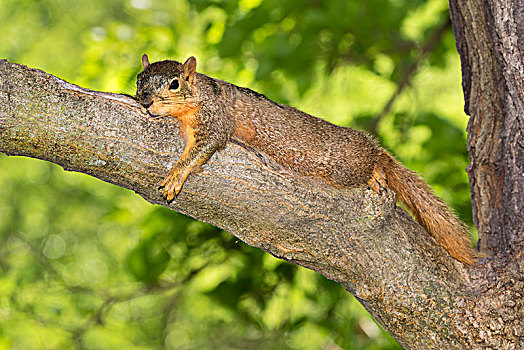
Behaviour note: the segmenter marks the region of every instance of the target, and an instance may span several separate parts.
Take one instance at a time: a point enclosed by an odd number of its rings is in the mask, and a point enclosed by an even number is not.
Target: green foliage
[[[84,348],[89,349],[237,348],[284,349],[342,348],[347,349],[388,349],[399,348],[342,287],[312,272],[285,262],[246,245],[221,230],[159,207],[151,206],[135,194],[81,174],[66,173],[55,165],[25,158],[0,156],[0,349]],[[39,68],[89,88],[134,94],[134,78],[140,70],[140,55],[147,52],[152,60],[197,56],[199,71],[254,89],[279,102],[286,103],[344,126],[363,127],[371,126],[402,79],[418,59],[433,34],[447,21],[446,0],[299,1],[251,0],[131,1],[0,0],[2,31],[0,38],[0,57]],[[421,173],[466,221],[472,220],[465,166],[468,162],[459,64],[450,27],[436,42],[390,110],[378,123],[377,138],[408,166]]]

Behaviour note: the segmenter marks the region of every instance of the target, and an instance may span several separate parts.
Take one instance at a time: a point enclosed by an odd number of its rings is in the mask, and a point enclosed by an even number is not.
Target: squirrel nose
[[[142,106],[143,107],[146,109],[150,107],[153,103],[154,102],[140,102],[140,103]]]

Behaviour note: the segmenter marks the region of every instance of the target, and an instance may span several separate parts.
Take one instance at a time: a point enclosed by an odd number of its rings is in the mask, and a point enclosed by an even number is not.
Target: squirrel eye
[[[174,78],[176,79],[173,79],[169,87],[169,90],[177,90],[180,86],[178,78]]]

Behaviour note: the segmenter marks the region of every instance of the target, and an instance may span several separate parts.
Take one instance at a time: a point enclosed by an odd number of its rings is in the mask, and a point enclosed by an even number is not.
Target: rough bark
[[[458,50],[461,57],[464,95],[465,95],[465,112],[471,116],[468,127],[468,148],[470,152],[471,162],[468,171],[471,184],[474,220],[479,232],[480,243],[482,250],[494,255],[506,255],[513,256],[522,249],[522,236],[524,225],[524,43],[524,2],[511,0],[493,1],[472,0],[466,1],[450,0],[450,9]]]
[[[502,66],[504,45],[493,43],[493,34],[470,37],[468,33],[486,32],[480,14],[471,15],[471,7],[483,8],[484,2],[469,2],[459,5],[452,2],[452,18],[457,36],[462,59],[467,110],[477,113],[480,127],[472,144],[472,165],[470,169],[476,217],[484,248],[494,253],[510,251],[511,259],[500,253],[469,269],[449,257],[420,226],[395,204],[391,192],[379,197],[366,189],[337,190],[319,180],[292,174],[264,162],[256,155],[233,143],[214,156],[200,171],[189,178],[180,197],[168,207],[228,230],[239,238],[278,257],[312,269],[338,282],[351,292],[402,346],[414,349],[504,349],[519,348],[524,339],[522,294],[524,265],[518,238],[522,228],[521,199],[523,178],[511,183],[512,175],[523,172],[510,166],[522,166],[522,121],[512,124],[519,116],[523,96],[510,88],[518,86],[522,71],[517,64]],[[176,123],[172,120],[151,120],[141,113],[132,99],[121,95],[95,92],[72,85],[43,72],[0,60],[0,151],[8,154],[35,157],[59,164],[68,170],[80,171],[133,190],[152,203],[166,205],[156,188],[181,151],[181,143]],[[511,145],[521,147],[511,154]],[[496,222],[505,224],[497,229]]]
[[[483,274],[478,271],[474,278],[484,285],[483,298],[478,300],[474,313],[465,320],[464,328],[477,329],[470,334],[471,341],[481,346],[497,349],[522,348],[524,341],[524,317],[522,305],[522,294],[524,265],[522,261],[524,217],[524,20],[524,3],[520,1],[501,0],[497,1],[467,0],[450,0],[450,9],[457,46],[461,58],[465,111],[471,116],[468,126],[468,144],[471,160],[468,170],[471,186],[474,222],[478,230],[481,250],[492,256],[492,266]],[[512,336],[509,324],[515,325]],[[518,342],[511,343],[513,336]]]

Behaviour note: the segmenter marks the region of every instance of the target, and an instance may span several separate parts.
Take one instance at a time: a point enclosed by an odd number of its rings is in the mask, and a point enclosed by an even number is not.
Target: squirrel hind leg
[[[371,178],[368,181],[368,187],[372,190],[377,194],[381,194],[385,192],[387,189],[387,180],[386,175],[384,169],[381,165],[377,165],[373,170]]]

